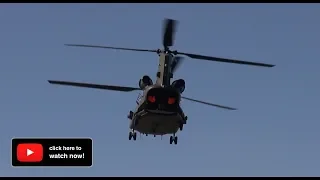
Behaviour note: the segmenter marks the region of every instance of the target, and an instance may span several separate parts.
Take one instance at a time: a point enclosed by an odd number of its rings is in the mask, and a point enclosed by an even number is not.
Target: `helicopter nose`
[[[168,104],[168,101],[170,101],[169,105],[170,104],[174,104],[172,102],[172,99],[178,100],[179,99],[179,95],[176,91],[175,89],[169,88],[154,88],[149,90],[147,97],[155,97],[155,101],[159,104]]]

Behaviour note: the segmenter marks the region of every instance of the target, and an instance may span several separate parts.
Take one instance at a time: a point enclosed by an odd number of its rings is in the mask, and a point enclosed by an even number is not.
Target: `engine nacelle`
[[[175,80],[172,84],[171,86],[177,89],[180,93],[184,92],[185,88],[185,81],[182,79],[178,79],[180,80]]]
[[[142,89],[146,88],[148,86],[152,85],[153,83],[152,79],[148,76],[144,75],[146,76],[141,77],[143,78],[139,80],[139,87]]]

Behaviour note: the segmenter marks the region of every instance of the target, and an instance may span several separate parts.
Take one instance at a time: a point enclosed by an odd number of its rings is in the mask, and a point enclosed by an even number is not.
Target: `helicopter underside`
[[[177,113],[169,113],[158,111],[148,111],[150,112],[145,112],[140,116],[133,121],[131,121],[130,129],[134,129],[134,130],[144,134],[157,135],[174,134],[179,130],[181,122],[183,121],[182,117]]]

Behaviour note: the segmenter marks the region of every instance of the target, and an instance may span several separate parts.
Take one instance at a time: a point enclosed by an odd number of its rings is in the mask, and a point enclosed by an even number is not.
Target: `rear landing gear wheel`
[[[179,126],[181,132],[183,129],[183,124],[180,124],[180,128]]]
[[[133,116],[134,113],[131,111],[130,111],[127,117],[131,120],[132,120]]]

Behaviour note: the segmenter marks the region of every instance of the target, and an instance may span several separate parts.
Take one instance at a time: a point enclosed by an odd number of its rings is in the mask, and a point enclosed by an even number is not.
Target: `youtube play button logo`
[[[27,149],[27,156],[32,155],[34,152],[31,150]]]
[[[22,144],[18,144],[17,149],[17,160],[21,162],[41,162],[43,158],[43,147],[41,144],[37,143],[20,143]]]

